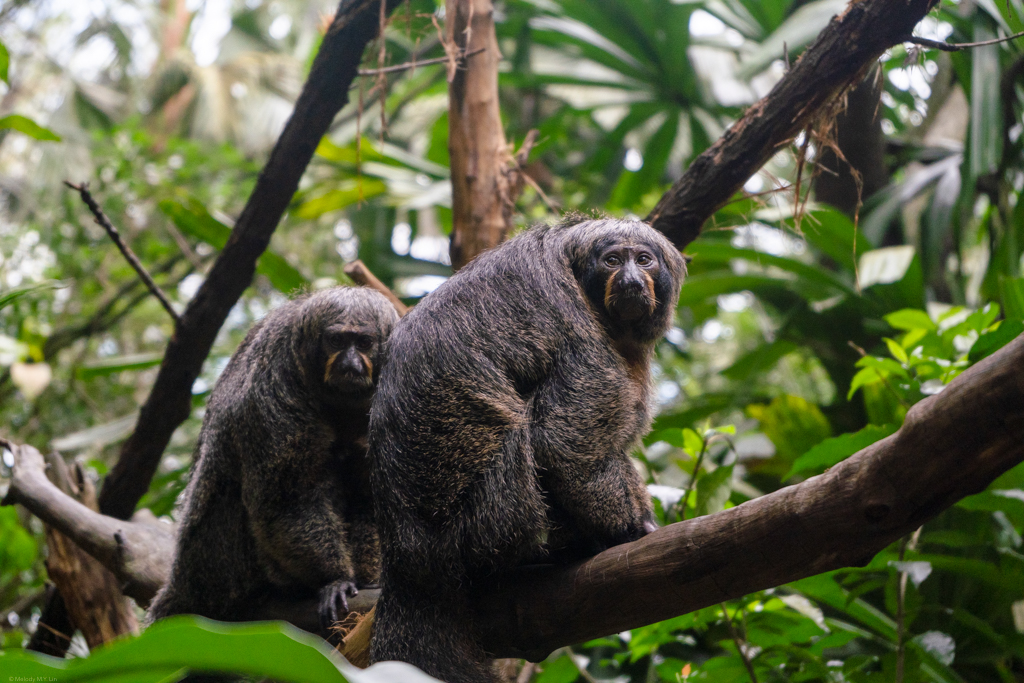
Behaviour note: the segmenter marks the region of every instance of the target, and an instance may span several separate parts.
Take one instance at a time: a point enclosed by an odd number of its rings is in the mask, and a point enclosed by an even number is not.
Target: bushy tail
[[[459,592],[429,595],[419,595],[407,590],[390,590],[386,584],[377,602],[370,656],[372,662],[397,660],[406,662],[447,683],[495,683],[489,659],[474,639],[470,612],[464,596]]]
[[[187,603],[176,589],[172,581],[162,587],[153,598],[148,608],[144,624],[148,626],[159,619],[180,614],[193,614],[197,613],[195,606]]]

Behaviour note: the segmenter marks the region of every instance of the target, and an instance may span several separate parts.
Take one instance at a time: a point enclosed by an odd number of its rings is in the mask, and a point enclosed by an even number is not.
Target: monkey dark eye
[[[637,256],[636,261],[637,265],[644,267],[648,266],[653,265],[654,261],[653,257],[650,254],[642,253]]]
[[[328,347],[335,349],[341,349],[345,344],[344,335],[336,333],[329,333],[326,335],[325,342]]]
[[[356,342],[356,348],[360,351],[367,351],[371,349],[373,345],[373,341],[372,338],[363,336],[358,338]]]
[[[605,257],[604,262],[607,266],[612,267],[616,267],[620,266],[622,262],[619,256],[613,254]]]

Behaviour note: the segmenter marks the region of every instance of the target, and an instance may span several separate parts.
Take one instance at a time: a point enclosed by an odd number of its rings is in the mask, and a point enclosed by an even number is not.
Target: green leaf
[[[999,322],[997,327],[990,331],[983,333],[973,345],[969,353],[968,359],[971,363],[975,363],[990,355],[1012,341],[1024,332],[1024,321],[1017,319],[1006,319]]]
[[[783,54],[784,47],[789,50],[792,58],[813,40],[835,15],[846,9],[847,4],[846,0],[816,0],[800,6],[784,22],[741,62],[740,78],[749,78],[759,73]]]
[[[84,380],[100,376],[104,376],[128,370],[141,370],[159,365],[163,357],[163,353],[142,353],[106,358],[84,364],[76,369],[76,376]]]
[[[35,139],[43,141],[60,141],[61,138],[50,130],[39,125],[27,117],[15,114],[11,114],[0,118],[0,130],[8,129],[17,131]]]
[[[731,492],[731,483],[733,471],[733,465],[721,466],[713,471],[698,478],[696,486],[696,517],[715,513],[721,511],[728,500]]]
[[[4,44],[0,41],[0,81],[2,81],[9,84],[9,53]]]
[[[773,266],[796,275],[802,282],[803,288],[809,292],[825,297],[840,293],[856,296],[855,291],[826,270],[789,258],[769,254],[752,249],[739,248],[720,242],[697,242],[690,247],[688,253],[698,260],[722,263],[728,263],[736,259],[743,259],[764,266]]]
[[[541,665],[542,671],[535,679],[535,683],[571,683],[579,678],[580,674],[579,670],[568,654],[564,655],[553,661],[546,661]]]
[[[999,281],[1000,296],[1006,316],[1009,318],[1024,319],[1024,278],[1012,278],[1004,276],[1000,276]]]
[[[936,325],[925,311],[907,308],[899,310],[884,316],[884,320],[893,328],[907,331],[920,329],[931,330],[937,329]]]
[[[654,422],[651,433],[644,440],[645,445],[649,445],[658,440],[665,440],[659,436],[667,430],[679,430],[687,426],[691,426],[697,422],[715,413],[728,408],[733,404],[733,394],[724,393],[708,393],[698,396],[687,402],[685,409],[678,412],[668,412],[658,415]]]
[[[66,286],[63,282],[55,280],[49,280],[41,282],[25,285],[11,289],[0,294],[0,310],[10,305],[19,299],[31,293],[43,290],[49,290],[62,288]]]
[[[875,368],[863,368],[855,374],[851,382],[850,388],[847,395],[847,401],[851,400],[856,391],[861,387],[883,381],[882,375]]]
[[[856,432],[850,433],[827,439],[812,448],[795,460],[791,469],[782,479],[786,480],[796,475],[813,474],[818,474],[846,459],[846,458],[878,441],[896,432],[898,428],[896,425],[869,425]]]
[[[59,680],[65,683],[92,681],[133,681],[137,683],[155,683],[169,679],[184,670],[229,672],[296,683],[345,683],[358,677],[345,677],[355,668],[347,664],[321,639],[282,622],[271,622],[248,625],[224,624],[197,617],[179,616],[160,621],[149,628],[139,637],[118,640],[95,650],[86,658],[65,660],[23,651],[5,651],[0,658],[0,666],[9,677],[31,680]]]
[[[16,509],[12,506],[0,508],[0,577],[12,575],[30,569],[37,556],[38,548],[35,540],[21,524]]]
[[[961,168],[963,155],[956,155],[962,158],[960,163],[949,168],[937,181],[926,217],[921,223],[921,254],[926,277],[930,282],[935,275],[940,275],[942,251],[950,232],[961,196],[962,184]]]
[[[138,420],[138,411],[133,411],[127,415],[68,434],[55,438],[51,442],[51,448],[60,451],[71,451],[89,447],[100,447],[121,441],[130,435]]]
[[[797,396],[784,395],[774,398],[769,405],[754,404],[747,406],[746,413],[759,421],[761,431],[765,433],[776,447],[776,455],[766,461],[750,464],[760,471],[767,465],[780,476],[789,469],[793,461],[814,446],[832,435],[829,422],[817,406]]]
[[[302,202],[291,211],[294,216],[301,219],[315,219],[326,213],[344,208],[387,192],[387,185],[383,180],[363,178],[343,182],[341,187],[309,199]]]
[[[915,252],[914,247],[909,245],[902,245],[872,250],[863,254],[860,258],[858,270],[859,285],[863,289],[878,284],[890,284],[898,282],[904,278],[914,258]]]
[[[804,236],[806,240],[850,273],[854,272],[856,259],[869,250],[871,246],[863,235],[859,234],[851,219],[840,211],[830,208],[821,208],[808,213],[808,220],[804,222]]]
[[[689,428],[684,428],[682,432],[684,450],[693,457],[697,458],[704,448],[704,441],[695,431]]]
[[[686,279],[686,286],[682,288],[679,302],[679,306],[693,306],[701,304],[710,298],[729,293],[766,288],[789,289],[792,283],[786,280],[767,276],[755,275],[736,275],[730,272],[712,272],[707,274],[694,275]]]
[[[900,344],[889,338],[883,338],[884,341],[891,355],[902,364],[908,364],[909,358],[906,352]]]
[[[756,373],[765,372],[772,369],[781,358],[799,348],[795,343],[785,340],[778,340],[769,344],[762,344],[749,353],[736,360],[732,365],[721,372],[722,375],[732,380],[741,381]]]
[[[230,236],[231,229],[210,215],[202,205],[193,200],[188,207],[178,202],[170,200],[164,200],[159,203],[160,210],[171,219],[180,230],[218,249],[222,249]],[[286,294],[309,285],[308,281],[281,256],[267,249],[257,260],[256,272],[266,276],[275,288]]]
[[[894,360],[887,358],[883,358],[872,356],[866,356],[857,361],[856,366],[863,368],[872,368],[878,371],[883,378],[891,375],[895,375],[907,379],[910,377],[906,369]]]
[[[969,149],[969,166],[972,186],[977,177],[994,172],[998,166],[1002,128],[999,85],[1001,74],[998,45],[988,45],[973,49],[971,53],[971,83]],[[979,12],[975,17],[973,38],[976,43],[996,38],[987,20]]]
[[[679,110],[668,110],[666,119],[648,141],[643,151],[643,165],[637,172],[623,171],[609,201],[609,207],[631,208],[640,200],[643,195],[661,182],[666,164],[678,131],[679,121]]]

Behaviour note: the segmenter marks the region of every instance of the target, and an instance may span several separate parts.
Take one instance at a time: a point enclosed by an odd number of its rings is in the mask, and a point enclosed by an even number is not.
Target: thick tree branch
[[[907,40],[916,25],[936,4],[937,0],[862,0],[852,2],[844,12],[833,19],[785,76],[768,95],[751,107],[714,145],[698,156],[646,218],[681,249],[699,236],[703,223],[731,198],[733,194],[785,144],[818,115],[822,108],[855,83],[886,49]]]
[[[899,432],[865,449],[821,475],[720,513],[667,526],[636,542],[618,546],[576,565],[525,568],[497,585],[478,586],[475,601],[483,644],[494,656],[540,659],[559,647],[644,625],[833,569],[866,563],[879,551],[966,496],[981,491],[999,475],[1024,460],[1024,335],[964,373],[940,393],[913,406]],[[17,457],[9,496],[76,541],[127,583],[126,592],[145,602],[157,590],[169,567],[172,538],[157,539],[142,523],[128,523],[95,514],[50,484],[44,475],[42,456],[29,446],[12,447]],[[319,631],[315,601],[267,604],[254,611],[253,618],[282,618],[310,631]],[[369,610],[378,592],[364,589],[352,604],[355,611]],[[121,560],[118,553],[150,560],[134,564]],[[120,532],[122,542],[112,542],[115,532]]]
[[[482,590],[477,605],[486,648],[497,656],[542,657],[557,647],[652,623],[740,596],[838,568],[866,564],[878,552],[966,496],[982,491],[998,476],[1024,460],[1024,335],[964,373],[940,393],[913,406],[900,431],[849,458],[824,474],[722,512],[665,527],[636,542],[615,547],[572,567],[536,569]]]
[[[0,438],[0,447],[9,449],[14,457],[10,487],[3,504],[21,504],[46,524],[70,539],[113,573],[121,583],[123,592],[145,606],[168,577],[174,550],[174,528],[158,520],[147,510],[138,511],[130,522],[101,514],[68,495],[46,477],[47,465],[41,453],[32,446],[14,444]]]
[[[229,238],[195,297],[185,310],[168,345],[160,370],[131,437],[123,445],[119,460],[105,481],[99,500],[101,512],[127,520],[147,488],[173,431],[189,416],[191,408],[191,388],[229,311],[252,281],[257,258],[263,253],[319,142],[339,110],[348,102],[349,85],[355,79],[365,46],[378,35],[380,0],[343,0],[324,38],[300,97]],[[398,4],[398,0],[385,0],[388,13]]]

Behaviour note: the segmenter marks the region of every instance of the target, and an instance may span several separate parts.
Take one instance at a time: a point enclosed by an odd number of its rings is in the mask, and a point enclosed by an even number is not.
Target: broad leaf
[[[83,683],[87,681],[122,681],[136,683],[158,683],[175,679],[185,671],[229,672],[261,679],[269,678],[292,683],[437,683],[434,679],[406,664],[391,662],[382,663],[363,671],[349,664],[323,640],[283,622],[268,622],[248,624],[228,624],[190,616],[179,616],[163,620],[150,627],[139,637],[118,640],[95,650],[86,658],[65,660],[25,651],[9,650],[0,653],[0,668],[14,680],[57,680],[69,683]]]
[[[791,469],[782,479],[786,480],[797,475],[806,475],[819,474],[868,446],[894,433],[899,428],[894,425],[869,425],[858,431],[827,439],[813,447],[795,460]]]
[[[46,128],[39,125],[27,117],[15,114],[11,114],[0,118],[0,130],[8,129],[18,131],[35,139],[43,141],[59,141],[62,139],[58,135]]]
[[[222,249],[230,236],[231,229],[213,217],[197,202],[192,201],[188,207],[171,200],[164,200],[159,203],[159,208],[184,232],[218,249]],[[266,276],[275,288],[286,294],[309,285],[308,281],[281,256],[267,249],[258,259],[256,271]]]

